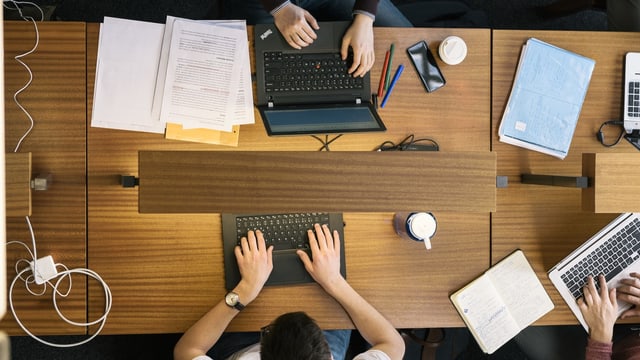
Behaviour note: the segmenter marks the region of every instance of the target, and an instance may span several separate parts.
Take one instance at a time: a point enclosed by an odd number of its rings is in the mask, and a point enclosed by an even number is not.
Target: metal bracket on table
[[[121,175],[121,180],[120,182],[123,188],[132,188],[139,185],[139,178],[135,177],[136,176]]]
[[[585,188],[589,187],[590,183],[589,178],[585,176],[567,176],[545,175],[521,174],[521,183],[526,184],[546,185],[551,186],[556,186],[578,188]]]

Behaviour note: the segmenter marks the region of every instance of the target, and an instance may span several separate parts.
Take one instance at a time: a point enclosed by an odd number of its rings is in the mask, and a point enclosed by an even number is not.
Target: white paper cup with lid
[[[456,65],[461,63],[465,58],[467,54],[467,46],[463,39],[457,36],[449,36],[443,40],[440,44],[438,49],[439,55],[443,62],[449,65]]]
[[[435,233],[437,228],[437,222],[434,215],[428,212],[414,212],[410,213],[396,213],[394,216],[394,227],[397,234],[402,238],[411,240],[424,242],[426,249],[431,249],[431,239]]]

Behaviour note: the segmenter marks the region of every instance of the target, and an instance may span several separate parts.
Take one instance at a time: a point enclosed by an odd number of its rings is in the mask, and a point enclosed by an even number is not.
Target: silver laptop
[[[606,277],[608,289],[620,286],[619,279],[628,278],[632,272],[640,272],[640,213],[626,213],[619,216],[547,272],[550,279],[581,324],[588,332],[588,327],[577,305],[577,299],[583,296],[583,288],[589,275],[593,276],[597,283],[596,277],[601,274]],[[618,315],[631,307],[629,303],[618,301]]]
[[[630,52],[625,55],[624,84],[624,100],[623,117],[625,132],[630,133],[634,130],[640,130],[640,52]]]

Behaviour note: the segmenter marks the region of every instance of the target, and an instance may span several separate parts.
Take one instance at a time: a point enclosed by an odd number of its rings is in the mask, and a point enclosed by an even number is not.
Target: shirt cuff
[[[272,10],[271,9],[270,13],[272,16],[274,15],[283,8],[292,3],[288,0],[287,0]]]
[[[352,14],[353,15],[359,14],[364,15],[370,17],[374,22],[375,20],[375,15],[369,12],[362,10],[354,10]]]

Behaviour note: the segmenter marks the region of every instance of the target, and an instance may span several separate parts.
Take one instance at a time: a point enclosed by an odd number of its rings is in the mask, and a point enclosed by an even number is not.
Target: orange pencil
[[[380,98],[382,97],[384,87],[385,79],[385,75],[387,71],[388,64],[390,56],[390,51],[387,51],[386,53],[381,76],[377,95],[379,99]]]

